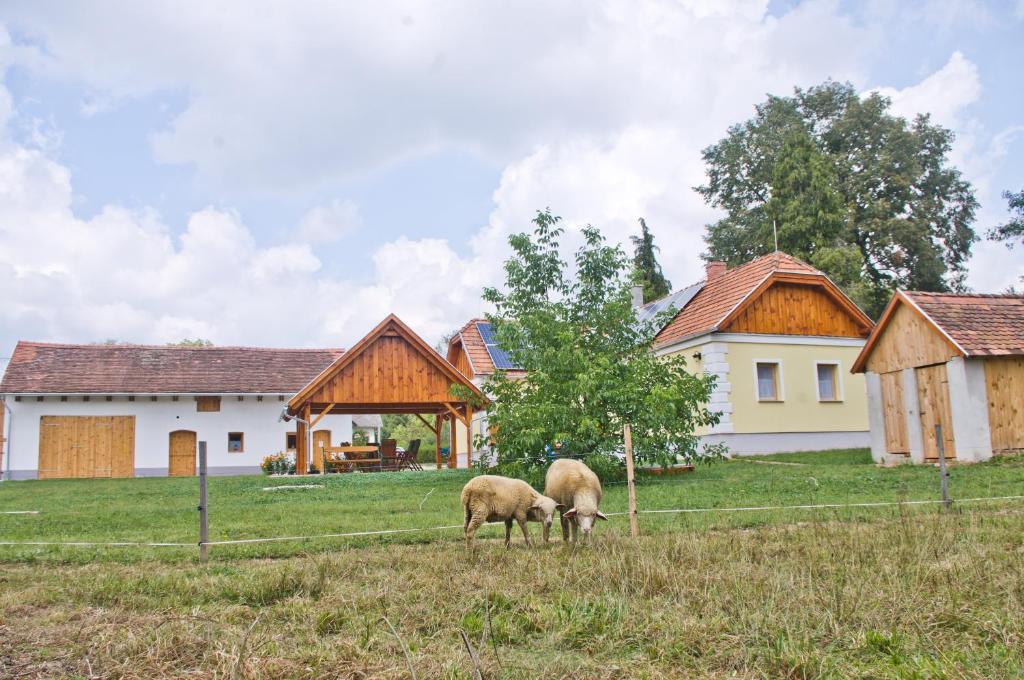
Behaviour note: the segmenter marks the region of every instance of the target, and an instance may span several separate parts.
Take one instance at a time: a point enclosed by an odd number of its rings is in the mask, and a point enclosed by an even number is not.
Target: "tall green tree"
[[[1008,201],[1008,208],[1011,214],[1010,220],[1004,224],[995,227],[988,231],[987,235],[990,240],[1005,242],[1008,248],[1013,248],[1015,241],[1020,240],[1024,245],[1024,188],[1019,192],[1015,193],[1008,191],[1003,191],[1003,198]]]
[[[489,317],[501,346],[508,349],[515,363],[526,370],[525,377],[509,378],[503,371],[496,372],[485,388],[495,397],[489,408],[489,423],[496,428],[494,436],[500,460],[542,464],[546,447],[560,442],[568,452],[583,455],[621,450],[624,423],[632,424],[635,453],[642,460],[672,462],[677,454],[687,459],[718,455],[716,450],[698,451],[697,427],[717,422],[718,414],[706,410],[714,378],[687,373],[683,355],[658,359],[650,350],[651,342],[667,316],[639,324],[630,296],[630,263],[621,248],[608,246],[598,230],[587,225],[582,231],[585,243],[576,251],[573,268],[561,257],[559,218],[544,210],[535,217],[533,234],[521,233],[509,238],[513,253],[505,265],[505,289],[486,288],[483,299],[493,304],[497,312]]]
[[[666,279],[656,258],[656,253],[659,249],[654,243],[654,239],[644,219],[640,217],[641,235],[630,237],[634,246],[633,273],[635,284],[643,286],[643,299],[644,303],[666,296],[671,292],[671,282]]]
[[[973,188],[948,161],[953,132],[931,123],[928,115],[909,120],[890,114],[891,100],[873,93],[862,98],[850,84],[827,82],[787,97],[771,96],[757,107],[754,118],[729,128],[726,137],[703,151],[708,183],[695,188],[710,205],[726,210],[726,217],[708,226],[706,257],[738,264],[773,250],[772,222],[778,226],[779,248],[804,258],[827,273],[873,315],[880,313],[895,287],[937,291],[963,289],[971,246],[977,238],[971,226],[977,209]]]

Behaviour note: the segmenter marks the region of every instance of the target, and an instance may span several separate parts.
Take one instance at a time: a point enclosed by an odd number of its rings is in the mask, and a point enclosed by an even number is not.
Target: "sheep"
[[[569,509],[561,511],[560,519],[564,543],[569,540],[570,523],[573,543],[577,542],[577,529],[581,530],[585,541],[589,541],[590,534],[596,518],[607,521],[608,518],[598,510],[602,495],[601,482],[594,472],[581,461],[569,459],[559,459],[552,464],[547,472],[545,482],[545,495],[550,497],[562,507]]]
[[[470,480],[462,489],[461,500],[465,513],[465,523],[464,528],[467,548],[471,548],[476,531],[485,522],[505,521],[505,548],[509,547],[513,519],[518,523],[523,533],[526,544],[532,547],[526,525],[527,521],[543,522],[543,539],[547,543],[555,509],[561,509],[554,500],[540,494],[525,481],[494,475],[481,475]]]

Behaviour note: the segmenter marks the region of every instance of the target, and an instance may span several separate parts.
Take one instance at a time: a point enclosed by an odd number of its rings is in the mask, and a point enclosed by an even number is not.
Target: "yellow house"
[[[654,339],[653,351],[660,356],[683,354],[693,371],[715,374],[717,381],[709,408],[722,414],[719,424],[700,433],[705,443],[725,443],[733,453],[741,455],[870,446],[866,385],[864,375],[849,373],[872,328],[872,321],[821,272],[789,255],[776,252],[731,269],[721,262],[708,263],[705,280],[638,308],[639,319],[651,319],[670,306],[678,311]],[[495,342],[488,321],[473,318],[450,340],[446,359],[480,388],[497,368],[514,373],[521,372]],[[475,412],[471,430],[475,438],[487,432],[486,412]],[[460,442],[465,429],[459,424]]]
[[[704,443],[725,443],[733,453],[742,455],[869,446],[870,441],[865,377],[849,373],[871,330],[873,322],[820,271],[784,253],[777,252],[730,269],[722,262],[708,263],[704,281],[640,308],[641,319],[673,305],[678,312],[656,337],[653,351],[662,356],[683,354],[694,371],[711,373],[718,379],[708,407],[721,414],[721,422],[701,433]]]

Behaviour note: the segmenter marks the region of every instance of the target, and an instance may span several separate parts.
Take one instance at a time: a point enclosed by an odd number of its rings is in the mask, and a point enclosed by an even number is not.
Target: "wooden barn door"
[[[169,459],[168,476],[196,476],[197,436],[194,431],[174,431],[169,434]]]
[[[321,443],[324,448],[331,447],[331,430],[318,430],[313,433],[312,442],[313,440],[313,450],[311,455],[311,459],[316,466],[318,470],[323,471],[323,463]]]
[[[134,416],[41,416],[40,423],[38,474],[40,479],[63,478],[134,477]]]
[[[915,369],[918,387],[919,407],[925,459],[938,460],[938,448],[936,439],[935,426],[941,425],[945,459],[955,459],[954,437],[949,397],[946,364],[938,364]]]
[[[909,441],[906,423],[902,371],[880,374],[885,437],[886,452],[892,454],[909,454]]]

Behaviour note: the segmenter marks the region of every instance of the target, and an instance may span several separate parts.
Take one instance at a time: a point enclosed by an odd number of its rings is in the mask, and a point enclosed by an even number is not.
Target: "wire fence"
[[[359,530],[342,532],[209,540],[206,482],[206,442],[199,442],[199,483],[200,484],[198,542],[170,541],[112,541],[90,540],[65,541],[25,540],[0,540],[0,546],[95,548],[158,548],[199,549],[201,561],[206,561],[207,549],[213,546],[224,546],[313,541],[416,534],[425,534],[463,529],[463,524],[447,524],[435,526]],[[636,510],[636,515],[705,515],[762,512],[787,512],[943,505],[948,509],[952,502],[943,483],[943,498],[937,499],[863,501],[862,502],[746,505],[726,507],[681,507],[642,509]],[[1007,495],[976,496],[956,499],[955,504],[1010,503],[1024,500],[1024,495]],[[290,484],[263,488],[282,489],[324,488],[321,484],[313,485]],[[40,510],[7,510],[0,513],[6,515],[40,515]],[[631,512],[606,512],[606,517],[629,517]],[[943,466],[942,473],[944,483],[947,473]],[[612,482],[605,485],[612,486],[626,482]],[[722,480],[702,479],[702,481],[727,481]],[[167,508],[167,512],[182,512]],[[432,488],[424,499],[434,492]]]

